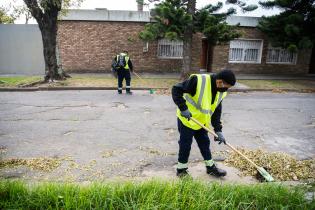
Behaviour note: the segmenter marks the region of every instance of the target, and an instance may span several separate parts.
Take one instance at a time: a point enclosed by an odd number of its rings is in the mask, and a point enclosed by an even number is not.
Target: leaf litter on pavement
[[[277,152],[267,152],[260,149],[256,150],[250,150],[242,148],[237,149],[258,165],[266,168],[270,174],[274,177],[276,181],[293,181],[315,179],[315,160],[314,158],[306,160],[298,160],[294,157],[285,153]],[[77,163],[70,157],[59,158],[41,157],[35,158],[18,158],[4,159],[0,160],[0,169],[3,168],[21,166],[26,166],[34,170],[38,170],[46,172],[52,171],[60,166],[64,160],[70,163],[67,170],[77,169],[81,170],[90,171],[96,166],[96,160],[92,160],[89,164],[83,166]],[[256,168],[249,164],[245,159],[235,152],[231,151],[223,151],[222,155],[226,156],[224,163],[237,168],[245,175],[257,176],[257,172]],[[155,155],[161,156],[176,155],[172,153],[163,153],[157,150],[150,148],[140,146],[139,149]],[[112,156],[113,152],[106,151],[102,157],[107,158]],[[113,163],[112,167],[116,164]]]
[[[306,160],[298,160],[294,157],[288,154],[280,152],[267,152],[260,149],[256,150],[249,150],[242,148],[237,149],[260,167],[265,167],[267,170],[273,177],[277,181],[294,181],[311,179],[315,179],[315,160],[314,158]],[[234,151],[230,152],[227,158],[224,162],[228,165],[238,168],[244,175],[256,176],[257,172],[256,168],[250,164],[242,157]]]
[[[18,158],[13,158],[4,160],[0,160],[0,168],[8,167],[25,166],[26,166],[32,169],[33,170],[39,170],[49,172],[57,168],[61,165],[61,159],[57,158],[37,157],[39,158],[30,158],[26,159]]]

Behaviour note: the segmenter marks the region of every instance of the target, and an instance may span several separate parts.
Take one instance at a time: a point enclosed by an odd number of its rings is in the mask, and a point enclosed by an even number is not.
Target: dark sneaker
[[[130,91],[127,91],[126,94],[130,95],[134,94]]]
[[[185,169],[177,169],[177,173],[176,174],[179,178],[183,178],[184,177],[190,176],[187,170],[187,168],[183,168]]]
[[[119,91],[118,94],[122,94],[123,93]]]
[[[222,177],[226,175],[227,174],[225,170],[217,168],[216,165],[212,165],[214,166],[209,167],[211,166],[206,166],[207,170],[207,174],[212,175],[218,177]]]

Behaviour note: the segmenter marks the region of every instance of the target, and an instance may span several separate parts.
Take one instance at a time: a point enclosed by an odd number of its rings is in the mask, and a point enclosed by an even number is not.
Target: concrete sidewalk
[[[315,74],[305,74],[287,75],[265,74],[236,74],[237,79],[240,80],[315,80]],[[149,73],[137,72],[141,77],[146,78],[180,78],[180,73]],[[76,76],[76,77],[80,76],[93,77],[113,77],[111,73],[107,71],[103,71],[105,72],[95,73],[68,73],[72,76]],[[30,76],[40,76],[44,77],[44,75],[26,75],[6,74],[0,75],[0,77],[9,77]]]
[[[301,75],[271,75],[263,74],[265,75],[251,74],[241,74],[236,76],[238,80],[235,86],[230,89],[231,92],[268,91],[273,91],[277,88],[252,88],[244,84],[242,84],[242,80],[307,80],[311,82],[315,81],[315,74]],[[40,86],[38,87],[29,85],[22,87],[0,87],[0,92],[15,91],[40,91],[77,90],[116,90],[117,87],[84,86],[55,86],[44,87]],[[179,73],[138,73],[143,78],[169,79],[179,79],[180,77]],[[86,77],[109,78],[115,78],[111,73],[74,73],[70,75],[73,77]],[[313,88],[309,89],[303,89],[299,90],[286,88],[281,88],[281,91],[292,92],[314,92]],[[152,87],[134,87],[133,90],[148,90],[152,89]],[[19,75],[0,75],[0,77],[16,77]],[[154,88],[155,90],[162,89],[169,89],[167,88]],[[134,79],[137,77],[133,75]]]

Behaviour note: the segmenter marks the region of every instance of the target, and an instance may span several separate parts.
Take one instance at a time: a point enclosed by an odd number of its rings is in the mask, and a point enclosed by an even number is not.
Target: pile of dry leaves
[[[266,168],[269,173],[278,181],[288,181],[293,180],[295,181],[300,180],[311,179],[315,179],[315,159],[303,160],[298,160],[292,156],[284,153],[275,152],[273,153],[269,153],[262,150],[255,150],[237,149],[252,160],[258,165]],[[257,170],[242,157],[235,152],[231,152],[225,161],[229,165],[235,167],[239,169],[246,175],[250,175],[254,176],[257,174]]]

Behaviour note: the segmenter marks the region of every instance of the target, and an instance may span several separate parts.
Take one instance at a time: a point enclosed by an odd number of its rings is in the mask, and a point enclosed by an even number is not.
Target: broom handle
[[[139,79],[143,81],[143,80],[136,72],[132,71]]]
[[[246,156],[239,151],[231,145],[228,143],[225,144],[244,158],[253,165],[256,169],[261,168]]]
[[[203,128],[210,133],[215,137],[217,138],[218,136],[216,133],[205,126],[197,120],[195,118],[191,117],[190,120],[191,120]]]
[[[259,168],[261,168],[246,156],[240,152],[238,150],[228,143],[225,144],[232,149],[232,150],[236,152],[244,158],[254,166],[258,169]],[[191,120],[200,126],[213,135],[213,136],[218,137],[218,135],[216,133],[205,126],[197,120],[195,118],[191,117],[190,120]]]

